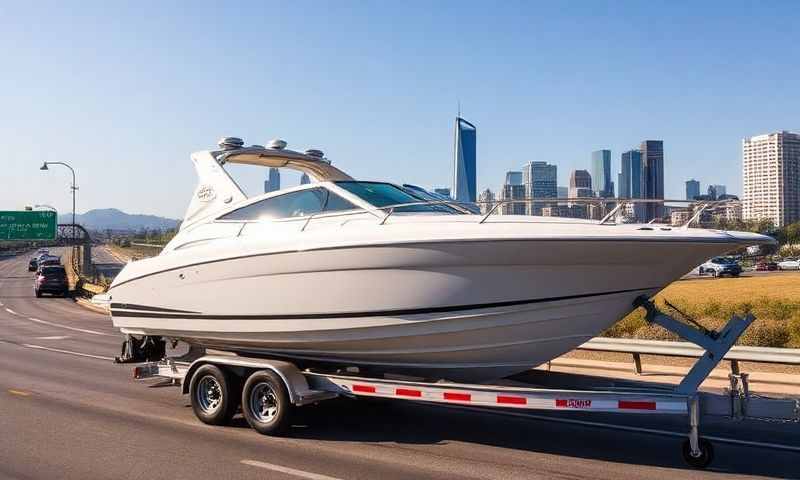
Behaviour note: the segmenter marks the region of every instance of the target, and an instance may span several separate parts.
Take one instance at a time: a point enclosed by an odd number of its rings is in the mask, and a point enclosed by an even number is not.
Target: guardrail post
[[[641,375],[642,373],[641,355],[638,353],[633,353],[632,355],[634,363],[634,373],[637,375]]]

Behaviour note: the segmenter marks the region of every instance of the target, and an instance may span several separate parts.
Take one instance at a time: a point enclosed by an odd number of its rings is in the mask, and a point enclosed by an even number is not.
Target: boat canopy
[[[335,181],[354,180],[350,176],[333,166],[326,160],[320,156],[316,156],[291,150],[256,147],[246,147],[233,150],[222,151],[216,157],[218,162],[222,164],[227,163],[247,164],[267,167],[286,168],[305,172],[319,181]]]

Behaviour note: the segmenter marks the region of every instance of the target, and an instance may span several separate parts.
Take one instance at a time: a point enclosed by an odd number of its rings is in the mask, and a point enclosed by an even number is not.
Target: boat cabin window
[[[409,192],[389,183],[375,182],[349,181],[337,181],[336,185],[361,198],[372,205],[379,208],[389,206],[427,201],[426,199],[413,195]],[[396,212],[435,212],[457,214],[463,213],[451,207],[443,204],[438,204],[430,205],[422,204],[420,205],[412,205],[394,208]]]
[[[341,211],[358,208],[348,201],[324,188],[313,188],[288,193],[265,199],[243,207],[222,216],[218,220],[255,221],[307,216],[315,213]]]

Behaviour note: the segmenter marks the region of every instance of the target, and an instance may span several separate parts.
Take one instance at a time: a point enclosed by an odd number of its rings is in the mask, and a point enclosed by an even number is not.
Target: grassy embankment
[[[800,348],[800,272],[778,272],[769,274],[734,278],[711,279],[707,278],[680,280],[670,285],[655,298],[660,307],[664,307],[663,298],[709,328],[720,328],[732,314],[743,315],[749,312],[755,315],[757,319],[740,339],[739,344],[752,346]],[[647,324],[644,320],[643,309],[637,309],[604,333],[604,336],[649,339],[678,340],[675,336],[658,326]]]

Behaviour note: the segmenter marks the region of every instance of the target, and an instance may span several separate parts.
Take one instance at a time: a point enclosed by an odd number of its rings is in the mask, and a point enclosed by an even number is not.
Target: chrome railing
[[[526,205],[526,212],[533,211],[533,205],[540,204],[550,206],[557,206],[581,204],[595,206],[598,212],[595,219],[598,224],[645,223],[636,217],[642,215],[634,211],[632,216],[625,213],[628,206],[645,205],[658,205],[668,208],[682,208],[688,219],[675,227],[688,228],[694,223],[699,221],[704,213],[718,207],[737,202],[736,200],[719,200],[715,201],[695,200],[592,198],[580,198],[548,198],[501,200],[482,202],[461,202],[453,200],[423,200],[362,209],[334,212],[316,212],[305,217],[301,231],[305,230],[312,221],[325,218],[333,218],[370,213],[376,217],[379,225],[384,225],[396,213],[421,213],[419,212],[403,212],[402,209],[418,206],[446,206],[455,210],[454,214],[473,215],[478,218],[477,223],[482,225],[493,216],[502,216],[512,214],[500,211],[501,207],[513,205]],[[548,217],[566,220],[591,220],[588,208],[585,216],[581,217],[552,215]],[[663,216],[650,219],[647,223],[663,224],[667,217]],[[478,209],[483,213],[470,213]],[[677,205],[686,205],[686,207],[677,207]]]

